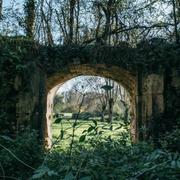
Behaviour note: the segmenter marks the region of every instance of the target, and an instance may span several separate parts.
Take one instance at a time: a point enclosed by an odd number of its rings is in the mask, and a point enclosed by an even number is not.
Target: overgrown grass
[[[113,128],[107,123],[92,121],[77,121],[76,125],[73,126],[73,121],[63,121],[59,124],[53,124],[53,137],[61,139],[48,155],[43,164],[36,170],[32,179],[49,180],[176,180],[180,179],[180,156],[178,152],[170,152],[165,149],[157,149],[152,142],[143,142],[136,144],[130,144],[129,134],[125,126],[123,128],[121,123],[115,122],[113,124]],[[73,146],[70,146],[72,137],[72,129],[75,128],[75,141],[73,141]],[[60,130],[60,137],[58,135]],[[65,136],[62,132],[66,134]]]
[[[29,178],[33,173],[38,166],[42,163],[44,156],[42,145],[40,141],[38,141],[38,135],[36,131],[32,131],[28,130],[27,131],[18,135],[17,135],[16,139],[11,139],[10,137],[6,136],[1,136],[0,134],[0,179],[5,180],[3,179],[25,180]]]
[[[82,135],[86,134],[86,140],[90,139],[96,135],[97,138],[97,134],[98,135],[105,139],[109,138],[114,139],[118,139],[122,136],[123,136],[126,131],[124,127],[123,126],[122,122],[116,121],[111,124],[107,123],[108,122],[103,122],[92,120],[77,120],[75,128],[75,132],[74,137],[75,142],[78,142],[82,136]],[[62,132],[63,130],[63,137],[60,142],[56,144],[56,148],[57,147],[60,149],[66,150],[71,142],[73,127],[75,120],[66,120],[64,119],[60,122],[62,123],[53,123],[51,128],[52,130],[52,137],[53,142],[56,141],[59,136]],[[89,134],[88,132],[89,130]]]
[[[89,147],[84,146],[84,144],[76,143],[75,144],[73,153],[71,155],[66,151],[60,151],[56,148],[51,152],[45,162],[34,174],[33,179],[48,180],[178,180],[180,177],[180,157],[178,153],[172,153],[165,151],[161,149],[154,149],[153,145],[149,143],[141,143],[134,145],[124,145],[122,140],[115,140],[109,139],[103,140],[96,137],[88,140]]]
[[[129,134],[126,130],[126,127],[122,127],[118,122],[113,123],[113,131],[111,131],[110,126],[106,123],[91,121],[79,121],[72,127],[73,122],[62,121],[62,124],[52,124],[59,129],[54,134],[54,138],[58,136],[58,131],[60,132],[57,143],[53,148],[44,155],[40,144],[37,140],[37,136],[36,132],[28,131],[20,135],[14,140],[6,136],[0,136],[0,179],[12,179],[23,180],[27,179],[50,180],[180,180],[180,156],[178,147],[179,143],[179,136],[180,130],[176,129],[167,135],[162,140],[162,148],[156,148],[152,142],[143,142],[136,144],[131,144],[129,140]],[[72,138],[72,128],[76,129],[75,134],[76,136],[72,146],[70,146]],[[67,145],[63,144],[67,141]],[[105,131],[100,133],[103,129]],[[67,132],[65,133],[65,127]]]

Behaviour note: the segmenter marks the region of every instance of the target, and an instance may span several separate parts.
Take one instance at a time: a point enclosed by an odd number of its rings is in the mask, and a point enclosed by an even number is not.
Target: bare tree
[[[51,46],[54,44],[53,38],[51,24],[52,26],[52,16],[53,12],[52,1],[48,2],[47,0],[46,2],[47,10],[46,15],[43,8],[44,4],[44,0],[42,0],[41,9],[41,14],[42,22],[44,25],[44,30],[46,38],[47,44]]]
[[[2,12],[3,0],[0,0],[0,20],[2,17]]]
[[[105,88],[104,89],[106,93],[106,96],[108,104],[109,120],[108,118],[109,123],[112,123],[113,119],[113,110],[114,104],[116,101],[120,91],[119,90],[121,89],[120,85],[114,82],[113,80],[109,79],[105,79],[106,85],[101,88]]]
[[[97,77],[98,76],[94,76],[86,77],[86,76],[83,78],[75,84],[77,90],[78,88],[80,92],[81,86],[85,86],[89,93],[90,92],[97,92],[95,93],[94,94],[94,98],[92,99],[98,99],[101,105],[101,120],[104,121],[104,118],[106,109],[108,109],[109,119],[108,117],[108,122],[111,123],[112,123],[113,119],[113,111],[114,105],[118,99],[122,101],[124,106],[126,107],[127,98],[124,88],[117,83],[110,79]],[[89,95],[85,96],[88,97],[88,96]],[[92,93],[91,95],[93,95]]]
[[[26,35],[31,38],[34,36],[34,31],[35,15],[35,0],[26,0],[24,5],[25,17],[25,27]]]
[[[76,0],[69,0],[69,10],[70,8],[69,13],[69,31],[68,44],[71,44],[73,42],[74,30],[74,15],[76,3]]]
[[[76,4],[77,8],[75,10],[76,26],[75,33],[75,43],[78,44],[79,40],[79,27],[80,27],[79,23],[80,9],[80,0],[75,0],[78,2]]]
[[[178,2],[176,0],[172,0],[173,12],[174,26],[175,39],[177,44],[179,43],[179,39],[178,24],[179,24],[178,19],[178,11],[177,6],[178,8]]]
[[[160,37],[168,39],[175,39],[177,43],[179,40],[179,15],[180,9],[178,0],[143,0],[139,1],[137,0],[133,1],[119,0],[37,0],[26,0],[24,4],[24,10],[25,14],[24,17],[21,11],[19,14],[12,13],[13,9],[17,9],[14,1],[14,8],[4,9],[3,18],[2,20],[2,6],[3,0],[0,0],[0,12],[1,22],[4,23],[0,28],[5,32],[5,27],[13,26],[13,32],[8,29],[6,30],[12,34],[20,35],[22,31],[18,31],[18,28],[25,28],[26,35],[30,37],[34,36],[38,41],[51,45],[58,42],[61,44],[69,44],[73,43],[78,44],[86,44],[99,42],[102,44],[119,45],[123,41],[134,46],[140,41],[155,37]],[[173,7],[171,14],[170,8],[166,8],[168,5]],[[25,23],[19,22],[24,18]]]
[[[101,79],[95,76],[91,76],[93,77],[90,77],[84,80],[88,83],[88,84],[92,91],[96,91],[98,94],[99,95],[95,97],[98,98],[101,104],[101,121],[104,121],[105,112],[107,105],[108,101],[107,96],[107,94],[105,94],[103,89],[100,87],[102,87],[102,83]]]

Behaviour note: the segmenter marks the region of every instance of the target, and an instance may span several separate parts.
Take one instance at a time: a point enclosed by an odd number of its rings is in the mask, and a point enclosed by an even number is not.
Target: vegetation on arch
[[[179,179],[180,160],[179,153],[179,112],[178,105],[179,89],[173,86],[173,68],[178,71],[176,72],[179,79],[180,55],[179,39],[180,9],[178,0],[72,0],[23,0],[21,8],[17,8],[16,0],[12,1],[8,9],[3,5],[10,1],[0,0],[0,124],[0,167],[0,179],[41,179],[45,180],[54,179],[74,180],[145,179],[161,179],[174,180]],[[147,142],[134,145],[127,140],[128,135],[126,133],[116,140],[110,137],[101,136],[101,130],[95,120],[76,140],[75,133],[79,121],[75,118],[70,136],[70,143],[66,151],[60,150],[57,144],[44,154],[41,144],[38,140],[38,134],[29,130],[23,133],[19,132],[16,106],[18,102],[18,96],[22,94],[24,99],[27,92],[32,90],[31,77],[34,72],[41,71],[49,76],[62,70],[66,73],[66,66],[72,64],[88,64],[105,64],[110,68],[112,64],[134,72],[140,71],[145,74],[147,72],[154,73],[163,72],[165,76],[165,96],[167,112],[158,120],[153,120],[156,132],[160,130],[166,131],[166,125],[169,132],[162,137],[155,135],[157,142]],[[42,118],[42,114],[37,111],[37,107],[42,110],[43,83],[41,79],[36,83],[40,86],[38,97],[39,101],[34,108],[30,119],[34,119],[38,115],[38,120]],[[58,142],[63,139],[65,131],[59,128]],[[90,133],[94,134],[89,138]]]
[[[0,44],[1,57],[7,56],[4,52],[9,51],[10,54],[15,54],[17,59],[22,62],[27,63],[27,61],[34,61],[37,63],[41,63],[48,72],[52,73],[62,66],[70,64],[84,64],[88,63],[93,64],[103,64],[116,65],[132,71],[139,68],[140,66],[147,70],[149,69],[153,70],[153,68],[160,66],[177,66],[179,63],[178,58],[180,55],[180,48],[178,45],[169,43],[162,39],[154,38],[149,40],[143,41],[136,46],[138,47],[131,47],[128,45],[121,44],[117,46],[99,45],[95,44],[86,46],[78,45],[66,45],[46,46],[38,44],[30,39],[25,37],[0,37],[1,46]],[[7,55],[9,58],[14,58],[13,57]]]

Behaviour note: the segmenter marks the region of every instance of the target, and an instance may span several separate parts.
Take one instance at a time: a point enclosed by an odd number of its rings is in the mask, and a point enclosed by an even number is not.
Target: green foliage
[[[69,149],[63,150],[58,146],[51,150],[43,164],[43,168],[41,165],[35,172],[33,178],[37,177],[43,180],[50,180],[48,179],[57,180],[61,179],[64,180],[96,180],[103,179],[101,180],[118,179],[124,180],[129,179],[137,179],[152,180],[156,179],[177,180],[179,179],[180,165],[180,157],[179,153],[175,152],[170,152],[165,149],[158,149],[154,147],[153,143],[149,142],[145,143],[145,142],[134,144],[129,143],[129,136],[128,132],[122,132],[118,139],[114,139],[109,136],[102,136],[100,128],[98,123],[94,120],[82,133],[78,141],[73,141],[73,149],[71,149],[71,154],[69,153]],[[77,122],[74,127],[75,128],[79,127]],[[120,127],[130,125],[125,123]],[[175,131],[174,134],[179,135]],[[93,135],[90,137],[89,135]]]
[[[57,176],[57,172],[56,174],[53,170],[51,170],[47,167],[43,165],[39,167],[35,172],[31,179],[41,179],[42,177],[49,178],[53,176]]]
[[[30,74],[32,74],[37,56],[36,51],[35,43],[27,38],[22,36],[16,37],[0,37],[0,85],[1,83],[0,92],[0,132],[6,134],[13,134],[16,130],[16,110],[17,96],[24,91],[30,90],[31,83],[30,82]],[[34,57],[36,53],[36,59]]]
[[[126,133],[129,132],[129,125],[126,129],[124,124],[119,122],[114,122],[111,124],[104,122],[97,121],[93,120],[78,120],[74,125],[74,120],[67,120],[63,119],[59,124],[53,123],[52,126],[52,132],[53,142],[57,141],[55,140],[60,137],[61,130],[63,130],[63,139],[57,144],[55,145],[60,149],[64,150],[68,150],[70,142],[71,142],[72,134],[72,129],[74,126],[75,130],[75,134],[74,141],[78,142],[79,141],[81,136],[83,135],[87,136],[83,139],[83,143],[88,146],[88,144],[86,140],[90,139],[93,137],[99,138],[100,135],[102,138],[106,138],[110,137],[113,139],[119,139],[119,137],[123,137],[124,141],[125,144],[130,142],[130,133]],[[111,126],[112,128],[114,130],[111,130]]]
[[[24,179],[28,179],[31,175],[35,168],[40,164],[43,159],[43,151],[42,146],[38,140],[38,137],[36,132],[32,132],[28,131],[24,133],[19,135],[16,139],[11,139],[8,137],[4,136],[0,136],[0,164],[2,168],[0,172],[0,179],[1,179],[3,175],[3,171],[4,171],[4,175],[7,176],[16,178],[24,180]]]
[[[41,65],[45,65],[47,73],[49,74],[53,73],[70,63],[80,63],[82,64],[87,63],[94,64],[101,63],[115,65],[122,67],[129,70],[138,69],[140,65],[146,71],[158,71],[158,68],[163,67],[161,66],[168,67],[169,65],[176,66],[179,62],[179,46],[165,42],[161,43],[161,39],[151,39],[140,44],[135,48],[120,46],[113,47],[107,46],[97,46],[93,45],[85,46],[74,45],[70,45],[47,47],[38,45],[30,39],[22,36],[23,37],[0,37],[0,52],[4,51],[6,48],[10,54],[14,53],[19,55],[15,57],[21,57],[21,59],[29,60],[40,61]],[[33,0],[28,1],[33,3]]]
[[[72,113],[72,119],[76,119],[76,118],[81,119],[84,120],[82,119],[87,120],[94,117],[94,113],[88,112],[82,112],[80,113]],[[77,116],[78,116],[78,117],[77,118]]]
[[[127,47],[89,46],[85,47],[77,46],[64,46],[48,47],[42,46],[37,48],[35,43],[23,37],[8,38],[0,37],[0,104],[2,108],[0,110],[0,131],[4,134],[8,134],[13,131],[16,124],[15,114],[16,110],[17,94],[19,90],[31,84],[28,81],[33,69],[37,67],[36,61],[39,66],[44,68],[48,75],[57,72],[70,63],[79,64],[106,64],[115,65],[126,69],[135,71],[140,67],[143,72],[158,72],[163,66],[168,68],[179,67],[179,62],[180,52],[179,47],[171,44],[146,42],[146,43],[136,48]],[[128,145],[127,141],[128,137],[126,133],[122,133],[120,140],[114,140],[110,137],[106,138],[99,136],[100,132],[95,121],[93,126],[88,127],[86,132],[81,135],[78,142],[74,142],[72,154],[71,157],[68,152],[58,151],[58,149],[54,149],[43,164],[38,168],[33,177],[35,179],[78,179],[106,180],[111,179],[165,179],[173,180],[180,179],[179,175],[180,164],[179,153],[172,153],[179,150],[179,130],[175,130],[171,133],[166,134],[161,143],[165,150],[155,149],[147,144]],[[3,172],[7,176],[17,177],[19,179],[27,179],[32,173],[33,169],[26,166],[14,157],[17,157],[31,167],[36,168],[42,160],[43,154],[35,133],[28,132],[19,136],[15,140],[9,139],[3,135],[0,138],[0,154],[0,167],[1,165],[0,175],[3,176]],[[21,88],[15,88],[15,77],[21,77]],[[93,133],[94,138],[87,139],[87,134]],[[63,139],[65,131],[61,130],[60,138]],[[84,144],[88,142],[88,147]],[[64,68],[65,72],[68,69]]]
[[[141,71],[148,72],[159,72],[159,69],[163,67],[175,66],[179,65],[179,57],[180,55],[179,46],[173,44],[163,43],[154,43],[152,39],[141,44],[140,44],[135,48],[120,46],[98,46],[90,45],[85,47],[81,46],[64,46],[48,47],[44,56],[43,61],[46,60],[48,68],[48,72],[51,73],[55,72],[63,66],[66,66],[70,62],[81,64],[106,64],[119,66],[123,68],[131,71],[131,70],[135,71],[141,68]]]
[[[61,123],[62,119],[63,118],[58,118],[53,122],[56,123]]]
[[[53,171],[55,173],[51,176],[47,176],[42,175],[40,179],[47,180],[51,179],[53,180],[66,179],[70,180],[71,179],[86,179],[97,180],[101,179],[105,180],[114,179],[143,179],[147,180],[160,179],[174,180],[179,179],[180,162],[180,158],[179,154],[174,153],[170,153],[159,149],[154,149],[150,144],[144,143],[130,146],[124,145],[123,146],[121,140],[114,141],[110,139],[103,140],[94,138],[89,141],[90,147],[86,148],[82,144],[76,144],[76,148],[75,148],[71,157],[65,152],[60,152],[57,150],[52,151],[44,165],[49,171]],[[37,170],[36,173],[37,176]]]
[[[176,129],[176,127],[173,131],[172,129],[172,132],[166,132],[163,136],[160,141],[163,148],[173,152],[180,152],[180,129]]]

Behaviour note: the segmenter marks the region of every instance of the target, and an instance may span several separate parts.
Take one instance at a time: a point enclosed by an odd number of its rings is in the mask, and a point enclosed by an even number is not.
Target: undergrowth
[[[61,179],[64,180],[73,180],[77,179],[84,180],[111,180],[140,179],[150,180],[159,179],[175,180],[180,178],[179,174],[180,172],[180,157],[178,153],[172,153],[158,149],[154,149],[153,146],[146,143],[142,143],[130,146],[122,145],[121,141],[113,141],[109,139],[102,141],[98,139],[94,139],[89,142],[91,144],[91,148],[86,149],[83,145],[77,144],[71,157],[68,152],[61,152],[56,149],[53,150],[46,161],[35,173],[32,179],[57,180]]]
[[[152,142],[143,142],[135,144],[129,143],[129,136],[125,134],[117,139],[113,139],[109,136],[110,137],[104,137],[99,134],[96,130],[96,125],[95,123],[94,130],[91,128],[90,134],[94,132],[94,136],[91,138],[86,140],[85,138],[87,134],[83,134],[79,139],[79,143],[78,141],[73,142],[73,148],[66,150],[58,149],[58,147],[52,148],[50,152],[47,154],[45,159],[43,163],[35,172],[31,179],[54,180],[134,180],[138,179],[149,180],[175,180],[180,178],[180,156],[177,148],[169,150],[169,146],[165,146],[169,141],[171,135],[169,133],[167,138],[162,138],[161,142],[162,144],[161,148],[156,148]],[[179,132],[178,129],[172,133],[172,137],[174,138],[178,136]]]
[[[19,134],[16,139],[12,139],[7,136],[0,136],[0,179],[10,179],[27,180],[41,163],[43,159],[44,154],[43,151],[42,146],[39,141],[37,137],[37,133],[34,131],[30,132],[29,130],[21,134]]]
[[[162,147],[160,148],[155,147],[152,142],[143,142],[135,144],[132,144],[127,141],[127,136],[123,136],[118,139],[112,139],[110,136],[105,138],[97,133],[90,139],[81,138],[88,134],[83,134],[79,139],[79,141],[74,141],[73,144],[72,149],[65,150],[59,149],[55,146],[44,155],[40,144],[37,138],[37,134],[34,132],[27,132],[19,136],[14,140],[4,136],[0,136],[0,179],[11,179],[26,180],[30,179],[49,180],[176,180],[180,179],[180,158],[178,146],[179,139],[178,141],[179,130],[176,129],[161,140]],[[170,148],[172,141],[169,143],[172,138],[177,140],[173,142],[176,143],[177,147]],[[60,139],[64,137],[60,134]],[[96,125],[94,129],[96,133]]]

